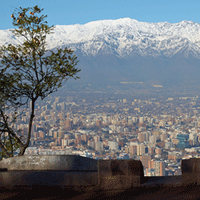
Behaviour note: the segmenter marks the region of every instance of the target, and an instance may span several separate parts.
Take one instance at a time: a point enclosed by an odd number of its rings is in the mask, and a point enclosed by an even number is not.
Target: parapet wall
[[[42,194],[47,189],[48,193],[45,197],[52,191],[54,191],[56,197],[62,190],[64,196],[71,194],[70,199],[98,199],[98,195],[103,199],[130,199],[130,197],[134,199],[139,195],[143,199],[155,199],[156,197],[162,199],[174,199],[174,197],[185,199],[186,195],[190,199],[200,199],[200,177],[200,159],[191,159],[182,161],[182,175],[176,176],[144,177],[142,162],[135,160],[95,160],[88,158],[72,155],[59,156],[26,156],[11,158],[0,161],[0,187],[2,192],[4,191],[8,192],[6,188],[10,189],[8,193],[23,193],[28,191],[25,196],[30,195],[30,191],[33,194]],[[126,194],[126,197],[120,198],[120,197]],[[32,189],[27,191],[27,187]],[[50,162],[50,166],[46,164]],[[154,191],[153,195],[150,194]],[[62,166],[60,170],[59,166]]]
[[[198,158],[190,158],[192,159],[188,159],[182,160],[181,168],[182,172],[182,176],[183,182],[187,184],[191,184],[200,185],[200,159]]]
[[[200,159],[194,158],[186,160],[182,160],[182,176],[177,177],[178,179],[171,177],[156,177],[149,180],[144,176],[142,163],[139,161],[131,159],[127,160],[96,160],[75,155],[50,155],[46,156],[40,155],[31,156],[25,155],[27,156],[16,157],[5,159],[0,162],[0,187],[5,187],[12,188],[16,186],[49,186],[70,187],[71,189],[78,188],[92,188],[95,190],[108,191],[127,190],[136,187],[140,187],[156,185],[168,186],[173,185],[184,186],[189,184],[200,185]]]
[[[25,155],[23,156],[8,158],[0,161],[0,168],[7,168],[7,170],[59,170],[80,171],[97,171],[97,160],[92,159],[75,155]]]
[[[93,187],[98,190],[112,190],[129,189],[133,187],[139,187],[141,183],[144,176],[143,171],[143,167],[141,161],[131,160],[96,160],[84,157],[73,155],[54,155],[44,156],[40,155],[30,156],[25,155],[27,156],[16,157],[5,159],[0,162],[0,187],[8,187],[12,188],[16,186],[49,186],[72,187]]]
[[[144,177],[143,167],[141,161],[134,160],[128,159],[130,160],[99,160],[98,163],[98,184],[100,189],[105,190],[115,190],[126,189],[130,189],[133,187],[139,187],[141,184]]]

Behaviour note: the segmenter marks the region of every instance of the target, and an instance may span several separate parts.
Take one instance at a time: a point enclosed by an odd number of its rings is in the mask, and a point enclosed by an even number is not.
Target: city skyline
[[[159,176],[180,175],[181,159],[196,158],[200,156],[200,149],[199,145],[200,139],[200,119],[199,110],[200,101],[198,96],[189,97],[183,96],[179,96],[172,98],[167,97],[141,98],[136,96],[131,98],[125,95],[109,98],[104,96],[100,97],[90,93],[90,98],[80,98],[79,93],[75,93],[64,96],[50,96],[44,101],[38,102],[36,106],[36,115],[33,126],[30,146],[26,150],[25,155],[60,155],[73,154],[96,159],[131,159],[141,160],[144,167],[144,172],[145,176]],[[14,127],[23,129],[22,135],[26,136],[28,117],[25,116],[18,120]]]

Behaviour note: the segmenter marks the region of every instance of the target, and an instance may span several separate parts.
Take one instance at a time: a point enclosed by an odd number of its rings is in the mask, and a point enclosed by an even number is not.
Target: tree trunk
[[[32,100],[31,111],[31,113],[29,123],[28,137],[26,142],[20,149],[20,153],[17,155],[20,156],[24,155],[26,149],[29,145],[30,140],[31,136],[32,125],[34,117],[35,104],[35,100]]]

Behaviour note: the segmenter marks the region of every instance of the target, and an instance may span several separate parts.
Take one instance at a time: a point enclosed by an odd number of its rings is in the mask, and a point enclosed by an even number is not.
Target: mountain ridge
[[[155,85],[160,85],[164,86],[160,90],[168,87],[172,88],[192,85],[189,90],[196,85],[200,85],[200,81],[199,77],[200,71],[200,24],[185,20],[178,23],[159,22],[157,23],[139,22],[136,20],[128,18],[123,18],[116,20],[101,20],[87,23],[83,25],[78,24],[72,25],[55,25],[54,34],[47,35],[47,46],[49,50],[55,50],[57,47],[62,48],[67,47],[74,50],[80,61],[78,67],[82,71],[77,75],[81,77],[81,84],[86,86],[89,84],[98,86],[95,88],[107,88],[107,86],[113,86],[115,92],[116,90],[115,86],[125,88],[121,82],[143,82],[146,88],[151,88]],[[0,30],[0,46],[8,43],[18,44],[24,40],[13,37],[9,30]],[[135,84],[130,84],[130,88],[134,88]]]
[[[90,22],[82,25],[78,24],[72,25],[55,25],[54,34],[47,35],[47,40],[48,48],[51,49],[58,47],[68,46],[74,50],[80,50],[85,55],[92,55],[94,56],[101,52],[108,54],[115,54],[120,57],[124,58],[129,57],[133,57],[136,53],[145,56],[149,55],[155,57],[164,55],[166,57],[171,57],[181,50],[185,50],[185,57],[190,52],[196,57],[200,57],[200,24],[185,20],[181,22],[177,23],[160,22],[156,23],[140,22],[134,19],[126,18],[122,18],[117,20],[102,20]],[[11,43],[16,44],[22,42],[22,39],[13,37],[11,32],[8,30],[0,30],[0,45]]]

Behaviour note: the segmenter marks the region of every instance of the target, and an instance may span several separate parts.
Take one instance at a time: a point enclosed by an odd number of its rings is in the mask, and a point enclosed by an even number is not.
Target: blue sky
[[[43,14],[48,15],[47,20],[49,25],[61,25],[80,24],[84,24],[91,21],[110,19],[116,19],[128,17],[139,21],[148,22],[162,22],[166,21],[172,23],[177,23],[184,20],[192,21],[200,23],[200,0],[0,0],[0,30],[5,29],[13,28],[11,15],[15,8],[22,7],[31,7],[37,5],[41,8],[44,8]]]

